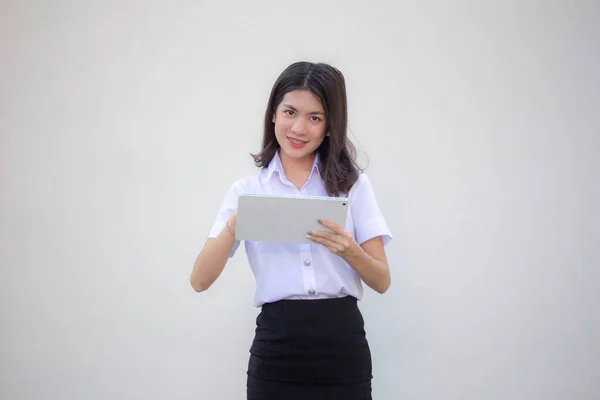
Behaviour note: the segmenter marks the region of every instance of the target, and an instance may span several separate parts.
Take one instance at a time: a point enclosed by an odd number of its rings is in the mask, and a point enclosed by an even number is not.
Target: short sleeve
[[[210,238],[216,238],[226,226],[226,224],[232,214],[238,207],[238,200],[241,189],[239,182],[235,182],[230,188],[226,194],[212,227],[208,236]],[[236,240],[229,255],[229,258],[233,257],[239,246],[240,241]]]
[[[379,206],[370,181],[365,173],[360,173],[357,181],[351,189],[348,195],[355,236],[357,243],[361,244],[370,239],[381,236],[385,246],[390,242],[393,237],[386,221],[380,210]]]

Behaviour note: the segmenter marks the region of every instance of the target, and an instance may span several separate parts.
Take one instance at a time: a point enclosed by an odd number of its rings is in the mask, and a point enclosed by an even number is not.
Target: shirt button
[[[315,295],[316,293],[317,292],[313,289],[311,289],[308,291],[309,295]]]
[[[311,260],[309,259],[305,259],[304,261],[304,265],[306,266],[310,266],[311,264]]]

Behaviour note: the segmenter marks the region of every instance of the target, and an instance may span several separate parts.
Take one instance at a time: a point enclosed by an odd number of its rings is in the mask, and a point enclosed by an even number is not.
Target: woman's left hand
[[[339,225],[331,221],[325,220],[319,220],[319,223],[325,227],[330,229],[334,232],[331,232],[320,230],[308,232],[307,237],[316,243],[321,244],[329,249],[333,253],[345,259],[353,256],[360,247],[356,242],[351,234]]]

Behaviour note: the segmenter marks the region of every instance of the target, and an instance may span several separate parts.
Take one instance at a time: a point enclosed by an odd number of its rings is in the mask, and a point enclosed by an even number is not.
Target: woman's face
[[[282,156],[299,161],[311,157],[324,140],[326,125],[324,110],[320,101],[313,93],[308,90],[295,90],[286,93],[276,110],[273,116],[275,135],[282,152]]]

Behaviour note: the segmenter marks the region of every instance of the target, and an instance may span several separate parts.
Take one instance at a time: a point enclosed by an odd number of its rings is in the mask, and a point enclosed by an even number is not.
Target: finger
[[[317,237],[319,237],[329,241],[335,244],[337,249],[338,247],[341,251],[345,251],[345,249],[349,247],[348,237],[343,235],[328,232],[324,231],[314,231],[312,234]]]
[[[330,229],[334,232],[340,234],[345,234],[345,232],[346,232],[344,228],[338,224],[332,221],[324,219],[319,219],[318,222],[322,225]]]
[[[339,243],[323,237],[307,234],[307,238],[308,238],[316,243],[320,244],[326,247],[331,251],[336,254],[343,251],[344,247]]]
[[[318,230],[314,231],[311,231],[307,234],[317,237],[323,238],[329,240],[333,242],[341,243],[341,241],[342,237],[336,233],[332,233],[328,231]]]

